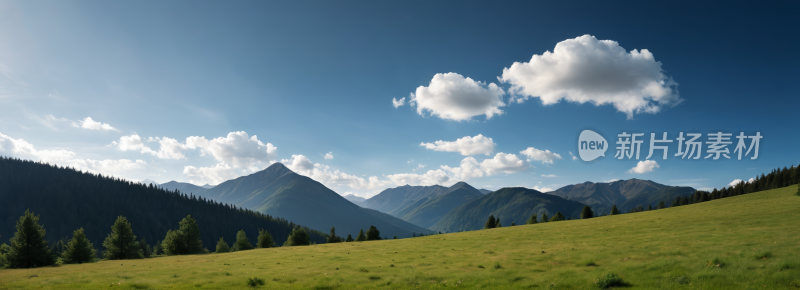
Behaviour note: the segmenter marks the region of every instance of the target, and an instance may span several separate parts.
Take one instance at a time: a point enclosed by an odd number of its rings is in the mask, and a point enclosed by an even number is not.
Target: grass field
[[[584,220],[565,221],[432,236],[410,239],[252,250],[234,253],[163,257],[140,260],[104,261],[90,264],[30,269],[0,270],[0,289],[56,288],[185,289],[211,289],[247,288],[248,278],[263,279],[262,289],[352,289],[383,288],[387,289],[470,288],[499,289],[597,289],[595,282],[604,274],[614,273],[635,289],[800,289],[800,197],[794,195],[797,186],[784,188],[674,208]]]

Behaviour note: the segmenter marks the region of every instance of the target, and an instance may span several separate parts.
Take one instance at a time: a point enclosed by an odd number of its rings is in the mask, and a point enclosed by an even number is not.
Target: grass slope
[[[259,278],[265,281],[264,289],[429,289],[459,285],[463,288],[508,289],[534,288],[541,289],[596,289],[594,282],[606,273],[614,273],[632,285],[630,289],[797,289],[800,285],[800,237],[800,197],[794,195],[797,186],[727,198],[691,205],[633,214],[448,234],[409,239],[254,250],[234,253],[165,257],[142,260],[106,261],[89,264],[29,269],[0,270],[0,289],[74,288],[95,289],[105,288],[136,289],[245,289],[247,278]]]

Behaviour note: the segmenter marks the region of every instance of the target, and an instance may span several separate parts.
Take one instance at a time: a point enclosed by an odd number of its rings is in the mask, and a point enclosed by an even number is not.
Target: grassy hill
[[[725,198],[691,205],[631,214],[448,234],[409,239],[266,249],[221,254],[163,257],[142,260],[106,261],[88,264],[28,269],[0,270],[0,289],[79,288],[90,289],[111,288],[130,289],[245,289],[247,279],[253,277],[265,280],[264,289],[425,289],[449,287],[496,289],[596,289],[595,281],[606,273],[614,273],[631,285],[630,289],[797,289],[800,285],[800,212],[800,197],[794,195],[797,186]]]

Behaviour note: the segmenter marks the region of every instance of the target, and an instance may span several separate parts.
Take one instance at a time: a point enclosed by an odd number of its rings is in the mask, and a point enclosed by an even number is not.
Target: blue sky
[[[214,184],[282,162],[342,193],[371,196],[386,188],[408,184],[451,184],[462,179],[477,187],[491,189],[514,185],[547,190],[578,182],[638,178],[669,184],[713,188],[799,162],[797,121],[800,114],[797,3],[706,3],[575,2],[565,3],[434,1],[371,2],[363,1],[307,1],[207,2],[201,1],[73,2],[3,1],[0,10],[0,154],[55,163],[134,180],[177,181]],[[682,160],[676,156],[633,170],[646,157],[650,133],[665,133],[674,140],[680,132],[705,134],[719,131],[762,135],[758,160]],[[577,135],[588,126],[600,131],[613,143],[621,131],[646,133],[641,160],[615,160],[613,147],[601,160],[589,163],[575,160]],[[392,104],[404,98],[402,107]]]

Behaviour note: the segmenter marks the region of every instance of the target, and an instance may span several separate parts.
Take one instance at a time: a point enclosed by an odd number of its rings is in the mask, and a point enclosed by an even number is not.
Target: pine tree
[[[93,262],[96,257],[96,251],[91,242],[86,237],[83,228],[73,231],[73,236],[66,246],[66,247],[61,256],[63,264],[84,263]]]
[[[220,237],[220,238],[216,246],[216,253],[225,253],[230,252],[230,248],[228,244],[225,242],[223,237]]]
[[[204,252],[203,244],[201,238],[201,234],[198,226],[195,219],[190,216],[192,215],[187,215],[179,224],[179,229],[183,234],[184,241],[186,245],[187,254],[195,254]]]
[[[163,248],[162,250],[161,240],[160,240],[156,242],[152,249],[152,255],[160,255],[164,253]]]
[[[648,204],[648,206],[647,210],[649,211],[653,210],[652,205],[650,204]]]
[[[35,216],[32,211],[26,210],[24,215],[17,221],[16,226],[17,231],[14,236],[10,241],[10,251],[5,256],[9,268],[30,268],[40,266],[48,266],[55,263],[55,258],[52,253],[45,238],[46,231],[39,223],[39,216]]]
[[[363,229],[361,229],[355,240],[356,241],[366,241],[366,235],[364,233]]]
[[[234,247],[237,251],[248,250],[253,249],[253,245],[249,242],[249,240],[246,235],[244,230],[240,230],[237,234],[237,238]]]
[[[184,241],[186,240],[185,236],[182,231],[178,230],[168,230],[168,231],[162,243],[162,249],[166,255],[182,255],[187,253],[188,251],[186,243]]]
[[[8,266],[8,262],[6,258],[6,255],[10,252],[10,248],[11,247],[4,243],[0,245],[0,269],[4,269]]]
[[[565,218],[563,214],[559,212],[558,212],[549,220],[552,221],[561,221],[565,220]]]
[[[371,225],[369,229],[367,230],[366,234],[366,238],[368,241],[373,240],[380,240],[380,232],[375,226]]]
[[[619,210],[617,209],[616,205],[612,205],[611,211],[611,215],[616,215],[620,214]]]
[[[329,234],[326,242],[329,243],[337,243],[341,242],[341,238],[336,235],[335,231],[335,227],[331,227],[331,230]]]
[[[798,185],[798,189],[797,190],[796,195],[800,196],[800,185]]]
[[[501,225],[499,215],[496,219],[496,227],[499,228],[503,226]]]
[[[259,234],[257,238],[257,242],[256,247],[259,248],[268,248],[277,246],[269,232],[265,230],[261,229],[259,229]]]
[[[585,205],[582,210],[581,215],[581,219],[586,219],[593,218],[594,216],[594,214],[591,208],[587,205]]]
[[[526,222],[526,224],[534,224],[538,223],[537,220],[537,215],[534,213]]]
[[[792,179],[794,184],[800,184],[800,166],[794,166],[793,175],[792,173],[793,178]]]
[[[541,221],[544,222],[549,222],[549,219],[546,213],[543,213],[542,216]]]
[[[485,224],[484,230],[485,229],[491,229],[496,227],[496,223],[495,219],[493,215],[490,215],[490,216]]]
[[[112,226],[112,232],[107,237],[103,244],[106,249],[104,253],[105,258],[110,260],[125,259],[136,259],[144,257],[139,244],[136,240],[136,236],[133,233],[131,225],[124,216],[119,216]]]
[[[664,209],[666,206],[664,201],[663,200],[659,202],[657,208],[658,209]]]
[[[394,239],[398,239],[398,237],[396,235],[392,238]]]
[[[310,238],[307,232],[301,227],[297,225],[294,229],[284,244],[286,246],[297,246],[310,245]]]
[[[148,243],[147,245],[145,238],[142,238],[139,242],[140,248],[142,249],[143,255],[144,258],[148,258],[150,257],[152,252],[150,247]]]
[[[349,233],[345,241],[346,242],[353,242],[354,240],[350,234]]]

